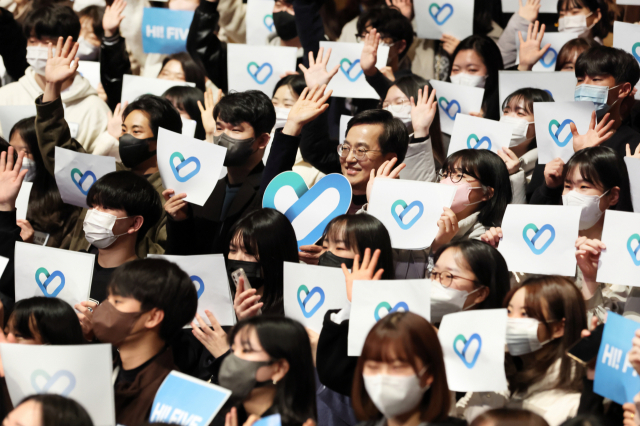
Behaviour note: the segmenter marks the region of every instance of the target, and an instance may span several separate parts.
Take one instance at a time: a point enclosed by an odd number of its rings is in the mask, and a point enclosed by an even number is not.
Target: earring
[[[277,380],[274,379],[273,382],[274,386],[275,385],[277,384]]]

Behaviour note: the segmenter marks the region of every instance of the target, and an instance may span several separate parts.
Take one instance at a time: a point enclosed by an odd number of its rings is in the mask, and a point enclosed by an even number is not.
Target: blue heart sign
[[[482,346],[482,340],[479,334],[474,333],[467,339],[461,334],[457,335],[453,343],[453,349],[456,354],[461,359],[463,363],[467,368],[472,369],[476,363],[480,354]],[[474,354],[469,358],[467,357],[467,353],[471,345],[475,341],[477,341],[477,348]],[[461,351],[458,347],[458,342],[462,342],[463,346]]]

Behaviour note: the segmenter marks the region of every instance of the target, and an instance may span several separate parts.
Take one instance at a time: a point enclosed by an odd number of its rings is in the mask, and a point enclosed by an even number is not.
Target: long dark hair
[[[373,216],[365,214],[357,215],[349,215],[345,214],[337,217],[330,221],[327,225],[322,239],[330,238],[334,240],[342,240],[346,248],[354,251],[362,257],[366,249],[369,248],[372,254],[376,249],[380,249],[381,253],[378,262],[377,269],[384,269],[382,279],[394,279],[395,277],[393,254],[389,233],[381,222]]]
[[[485,243],[478,240],[467,239],[449,243],[439,248],[434,257],[434,263],[436,263],[444,251],[450,248],[456,249],[461,256],[463,261],[476,277],[479,285],[486,286],[489,290],[489,294],[487,298],[476,306],[477,309],[497,309],[501,308],[505,297],[510,290],[510,274],[505,260],[498,250]],[[478,286],[474,282],[474,288]],[[457,256],[455,261],[458,262]]]
[[[31,401],[38,403],[41,407],[41,424],[48,426],[93,426],[92,420],[86,410],[78,403],[70,398],[55,394],[36,394],[24,398],[18,405]]]
[[[495,42],[487,36],[477,35],[472,35],[461,41],[455,50],[452,56],[454,61],[459,52],[466,50],[473,50],[479,55],[487,69],[487,78],[485,84],[485,91],[483,101],[484,118],[496,120],[500,118],[499,109],[499,100],[498,87],[499,79],[498,72],[504,69],[504,63],[499,49]],[[452,67],[450,67],[447,81],[450,81]]]
[[[205,81],[206,74],[203,66],[200,62],[195,60],[188,52],[182,52],[167,56],[163,61],[162,68],[171,60],[175,60],[181,63],[186,82],[196,83],[195,84],[197,88],[204,92],[206,90]]]
[[[247,334],[251,329],[255,331],[262,347],[272,360],[284,359],[289,363],[289,369],[283,379],[276,384],[276,393],[273,404],[282,418],[282,425],[303,424],[307,419],[317,419],[315,387],[315,376],[310,341],[305,328],[298,322],[289,318],[277,316],[256,316],[238,322],[229,333],[229,344],[232,345],[236,336],[240,333],[244,340],[249,344]]]
[[[229,232],[229,244],[238,237],[242,241],[245,249],[248,253],[256,257],[261,266],[264,273],[264,293],[261,300],[264,304],[262,309],[265,314],[283,314],[283,262],[299,262],[297,240],[292,225],[283,214],[273,209],[264,208],[251,212],[235,223]],[[235,289],[232,285],[232,292],[235,296]],[[228,258],[228,244],[226,254]]]
[[[9,328],[24,338],[33,339],[39,338],[42,344],[61,345],[76,345],[85,343],[77,315],[72,307],[62,299],[41,297],[34,297],[18,301],[8,321]]]
[[[576,62],[578,57],[583,52],[591,48],[599,45],[596,41],[590,38],[585,38],[579,37],[566,42],[558,53],[555,67],[555,71],[561,71],[564,66],[576,56]]]
[[[196,87],[182,86],[174,86],[165,91],[162,96],[165,98],[169,99],[178,111],[183,110],[189,115],[192,120],[196,121],[196,128],[194,137],[201,140],[204,140],[206,136],[205,130],[203,126],[201,114],[197,102],[199,101],[204,105],[204,92]]]

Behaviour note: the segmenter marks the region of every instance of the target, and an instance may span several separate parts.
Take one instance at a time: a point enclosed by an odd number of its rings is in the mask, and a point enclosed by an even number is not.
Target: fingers
[[[377,248],[374,252],[370,262],[367,269],[368,269],[372,276],[373,274],[374,276],[373,271],[374,272],[381,254],[381,250]]]
[[[221,325],[220,324],[217,320],[217,319],[213,314],[213,313],[208,310],[205,310],[205,313],[210,322],[213,329],[217,331],[222,329]]]
[[[570,122],[570,129],[573,136],[574,137],[580,136],[577,130],[577,129],[576,125],[572,122]]]
[[[197,104],[201,114],[204,114],[205,113],[205,109],[199,99],[197,102]]]
[[[309,65],[310,67],[315,65],[315,59],[312,51],[310,51],[308,57],[309,55]],[[320,50],[324,49],[323,48],[320,48],[319,52],[318,50],[318,58],[321,58],[320,54]]]
[[[630,145],[628,144],[626,144],[626,156],[631,157],[632,155],[631,156]]]
[[[57,42],[56,45],[56,50],[55,55],[56,57],[60,57],[61,55],[63,44],[63,37],[59,37]]]
[[[406,163],[402,163],[396,167],[389,175],[389,178],[394,179],[399,178],[399,173],[406,167]]]
[[[368,248],[366,248],[362,259],[361,269],[363,270],[367,270],[370,263],[371,257],[371,250]]]
[[[397,161],[397,157],[395,157],[393,158],[387,162],[383,172],[385,176],[388,176],[393,168],[393,167]]]
[[[596,121],[596,114],[595,109],[592,113],[589,128],[589,130],[593,130],[595,129]],[[574,126],[575,127],[576,126],[572,125],[572,130]]]

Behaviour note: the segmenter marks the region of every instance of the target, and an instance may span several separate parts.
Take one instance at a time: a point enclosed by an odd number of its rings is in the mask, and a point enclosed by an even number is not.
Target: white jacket
[[[93,153],[94,142],[99,135],[107,129],[110,110],[106,103],[99,98],[95,89],[90,85],[89,81],[77,73],[71,86],[60,94],[65,108],[65,119],[72,128],[76,124],[78,128],[75,139],[83,146],[88,153]],[[0,88],[0,105],[34,105],[37,97],[44,93],[35,80],[35,72],[32,67],[27,67],[24,76],[17,81]],[[11,129],[2,129],[4,134],[8,134]]]

